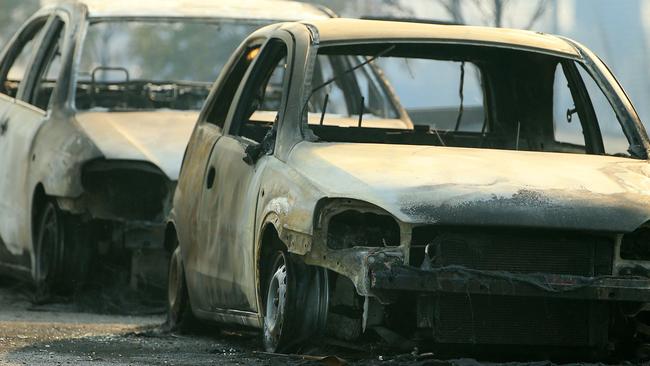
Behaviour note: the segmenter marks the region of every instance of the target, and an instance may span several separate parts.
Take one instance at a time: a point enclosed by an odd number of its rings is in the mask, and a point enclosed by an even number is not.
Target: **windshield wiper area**
[[[309,102],[314,93],[344,76],[372,62],[378,58],[392,51],[397,45],[391,45],[373,56],[358,64],[342,71],[342,72],[335,74],[334,76],[322,83],[312,89],[301,110],[301,115],[304,116],[306,110],[309,104]],[[325,114],[323,111],[323,115]]]

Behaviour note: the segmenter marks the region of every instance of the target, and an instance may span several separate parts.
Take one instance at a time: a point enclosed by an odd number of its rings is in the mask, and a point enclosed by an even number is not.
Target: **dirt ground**
[[[163,332],[161,328],[164,319],[163,315],[105,315],[78,311],[78,304],[69,304],[32,305],[29,299],[30,293],[22,286],[11,286],[4,280],[0,287],[0,365],[77,365],[81,364],[102,365],[283,365],[287,360],[254,353],[256,340],[254,335],[224,335],[216,330],[214,335],[209,334],[188,336]]]
[[[215,327],[195,335],[183,335],[165,332],[161,326],[165,319],[161,314],[147,315],[145,311],[139,311],[140,315],[109,315],[94,313],[76,303],[40,305],[32,305],[29,300],[30,292],[20,285],[2,279],[0,283],[0,365],[215,365],[341,365],[341,361],[332,356],[340,356],[350,365],[384,365],[445,366],[449,365],[470,366],[485,365],[471,359],[463,359],[443,361],[422,355],[405,354],[387,356],[380,353],[364,353],[345,351],[320,354],[329,358],[319,359],[319,352],[311,352],[311,359],[296,355],[288,356],[261,353],[257,334],[247,333],[219,332]],[[549,362],[537,362],[533,365],[553,365]],[[520,365],[523,363],[509,363],[508,366]],[[97,298],[101,303],[107,300]]]
[[[0,282],[0,365],[72,365],[87,364],[100,366],[105,365],[306,365],[340,364],[332,358],[321,360],[309,360],[299,356],[270,355],[260,352],[260,343],[256,334],[246,333],[221,332],[215,327],[194,335],[183,335],[166,332],[162,329],[163,315],[107,315],[88,312],[87,306],[76,303],[33,305],[30,301],[30,291],[3,278]],[[397,358],[384,361],[369,355],[348,364],[373,364],[377,361],[383,364],[396,364]]]

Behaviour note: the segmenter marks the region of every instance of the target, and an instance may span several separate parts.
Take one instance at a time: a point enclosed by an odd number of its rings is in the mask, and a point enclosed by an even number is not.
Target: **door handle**
[[[214,183],[216,172],[214,167],[210,166],[210,168],[209,168],[206,180],[206,186],[208,190],[212,188]]]

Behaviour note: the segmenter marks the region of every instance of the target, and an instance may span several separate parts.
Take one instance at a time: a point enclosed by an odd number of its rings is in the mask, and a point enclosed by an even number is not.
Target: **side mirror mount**
[[[275,123],[272,129],[271,128],[259,144],[253,144],[246,147],[244,156],[243,161],[252,166],[264,155],[269,155],[273,153],[275,144],[276,132]]]
[[[245,154],[243,158],[243,161],[249,165],[254,165],[261,156],[263,152],[262,149],[262,144],[254,144],[246,147],[245,152]]]

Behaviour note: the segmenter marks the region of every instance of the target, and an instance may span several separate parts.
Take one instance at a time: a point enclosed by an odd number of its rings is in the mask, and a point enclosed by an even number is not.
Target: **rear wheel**
[[[175,249],[171,256],[168,275],[167,308],[167,325],[170,330],[177,330],[183,332],[189,331],[196,327],[196,320],[192,312],[185,279],[180,248],[176,243]]]
[[[321,333],[325,329],[329,296],[327,273],[325,269],[306,265],[298,260],[293,259],[286,252],[280,251],[272,258],[266,291],[264,321],[264,347],[269,352],[289,352],[298,347],[308,339]]]

